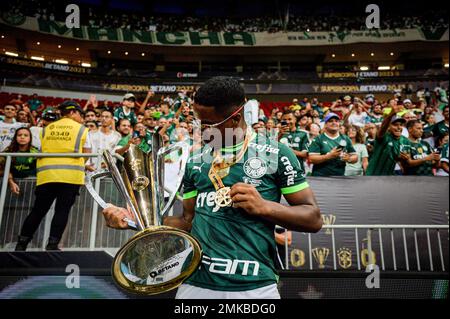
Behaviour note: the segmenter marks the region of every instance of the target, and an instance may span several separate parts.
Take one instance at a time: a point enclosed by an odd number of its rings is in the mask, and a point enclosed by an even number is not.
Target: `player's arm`
[[[230,195],[233,201],[233,207],[242,209],[251,215],[259,217],[291,230],[305,232],[318,232],[322,226],[322,221],[321,214],[313,193],[309,187],[293,193],[284,195],[290,206],[286,206],[279,203],[263,199],[257,190],[253,185],[242,183],[237,183],[231,187]]]

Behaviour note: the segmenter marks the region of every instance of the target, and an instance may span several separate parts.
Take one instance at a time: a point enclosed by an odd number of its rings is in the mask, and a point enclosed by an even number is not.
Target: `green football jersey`
[[[211,166],[212,150],[210,146],[204,146],[193,154],[187,164],[183,183],[184,187],[183,194],[183,199],[196,198],[195,213],[191,233],[200,241],[204,255],[201,265],[198,270],[185,282],[194,286],[216,290],[231,291],[242,291],[254,289],[279,282],[274,262],[276,255],[276,246],[274,238],[274,223],[249,215],[243,210],[230,207],[220,208],[214,203],[215,189],[207,174]],[[238,182],[242,182],[254,185],[264,199],[279,202],[282,194],[289,194],[297,192],[309,187],[303,175],[300,164],[295,155],[287,146],[275,141],[253,133],[248,148],[243,157],[239,162],[229,168],[228,175],[222,179],[225,186],[230,187]],[[243,142],[231,148],[221,149],[225,158],[239,151]]]
[[[441,160],[439,161],[449,163],[449,143],[445,143],[447,144],[444,144],[440,155],[441,156]]]
[[[348,136],[339,134],[336,138],[329,137],[326,133],[322,133],[314,139],[308,147],[310,155],[318,154],[320,155],[324,155],[331,151],[335,147],[342,147],[344,152],[351,154],[356,154],[356,150],[355,150],[349,137]],[[318,164],[314,164],[313,167],[312,176],[344,176],[346,164],[347,163],[339,158],[337,158]]]
[[[449,133],[449,127],[445,122],[444,120],[441,121],[435,124],[424,128],[424,136],[428,136],[431,135],[436,138],[438,138],[444,135],[448,135]]]
[[[368,121],[370,122],[368,123],[372,123],[377,125],[381,125],[382,121],[383,123],[384,117],[382,116],[378,117],[372,116],[370,116]]]
[[[117,125],[120,119],[124,119],[124,118],[129,120],[132,126],[133,126],[138,123],[137,118],[137,117],[133,109],[127,114],[125,112],[123,107],[121,106],[114,111],[114,119]]]
[[[410,142],[406,137],[402,136],[398,139],[394,138],[394,136],[388,131],[381,140],[375,140],[374,148],[371,156],[366,174],[370,176],[379,175],[394,175],[395,166],[401,152],[409,152],[409,148]]]
[[[296,151],[303,151],[308,150],[308,136],[306,132],[299,130],[297,130],[293,132],[289,132],[283,135],[280,140],[281,143],[286,145]],[[302,169],[304,172],[304,161],[302,158],[298,158]]]
[[[433,152],[432,147],[425,141],[420,141],[416,143],[411,141],[410,142],[409,152],[411,159],[415,160],[424,158]],[[404,175],[411,175],[430,176],[434,175],[432,170],[433,166],[431,161],[427,161],[427,162],[421,165],[413,167],[406,167],[405,170]]]

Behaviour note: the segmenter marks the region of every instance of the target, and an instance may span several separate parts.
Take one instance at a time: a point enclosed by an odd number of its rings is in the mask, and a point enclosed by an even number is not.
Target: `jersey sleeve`
[[[278,165],[276,182],[277,182],[282,194],[285,195],[294,193],[300,191],[309,187],[309,186],[304,176],[304,172],[302,169],[299,161],[293,152],[293,151],[283,144],[279,143],[279,148]]]
[[[317,136],[309,145],[308,150],[310,155],[311,154],[321,154],[320,140]]]
[[[186,166],[185,174],[184,175],[182,185],[183,183],[183,199],[188,199],[196,197],[198,193],[198,191],[196,188],[194,180],[192,176],[192,163],[188,163]]]

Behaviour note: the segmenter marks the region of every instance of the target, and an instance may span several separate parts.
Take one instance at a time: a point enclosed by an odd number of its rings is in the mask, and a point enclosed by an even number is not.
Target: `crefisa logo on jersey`
[[[262,159],[257,157],[253,157],[248,159],[247,160],[243,166],[244,173],[251,178],[255,179],[260,178],[266,174],[267,170],[267,166],[266,162]]]

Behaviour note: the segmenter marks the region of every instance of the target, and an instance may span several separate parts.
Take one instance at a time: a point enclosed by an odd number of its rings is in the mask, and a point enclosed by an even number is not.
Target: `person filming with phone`
[[[309,161],[314,164],[312,174],[312,176],[344,176],[345,172],[346,163],[354,164],[359,160],[356,152],[349,137],[345,135],[340,134],[340,119],[338,115],[334,113],[329,113],[324,119],[324,132],[314,139],[309,146]]]

